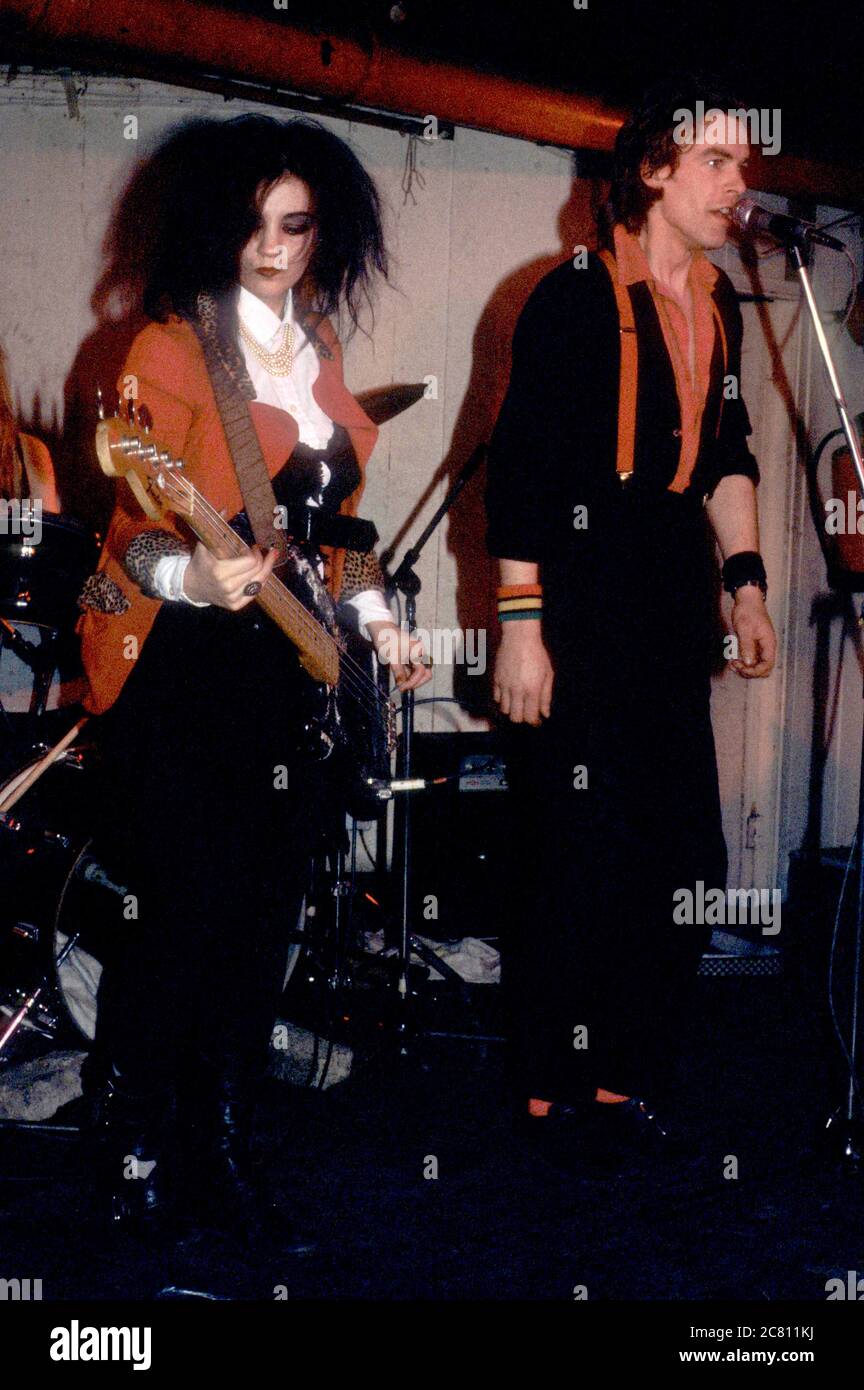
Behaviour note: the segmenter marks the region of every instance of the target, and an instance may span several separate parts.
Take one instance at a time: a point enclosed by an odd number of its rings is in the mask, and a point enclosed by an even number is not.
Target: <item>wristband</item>
[[[498,617],[501,622],[517,620],[540,619],[542,614],[542,584],[515,584],[499,586],[497,590],[497,601]]]
[[[749,584],[757,585],[764,596],[767,595],[767,580],[765,568],[761,555],[757,552],[743,551],[731,556],[725,561],[722,571],[722,581],[724,590],[734,597],[738,589]]]

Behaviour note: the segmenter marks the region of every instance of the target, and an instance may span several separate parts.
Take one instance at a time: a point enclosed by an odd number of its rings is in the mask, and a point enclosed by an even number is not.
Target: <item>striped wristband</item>
[[[498,617],[501,622],[532,619],[539,620],[542,615],[542,584],[515,584],[500,586],[497,590],[497,603]]]

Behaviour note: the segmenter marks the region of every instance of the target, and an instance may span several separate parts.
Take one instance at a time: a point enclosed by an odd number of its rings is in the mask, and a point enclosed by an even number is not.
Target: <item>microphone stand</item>
[[[410,1019],[409,969],[412,952],[421,958],[426,965],[442,974],[447,982],[457,990],[462,1001],[468,1003],[468,990],[463,978],[411,931],[412,821],[411,791],[406,791],[400,809],[397,857],[401,875],[400,930],[398,953],[397,995],[399,1002],[399,1016],[397,1024],[404,1054]],[[459,473],[454,483],[415,543],[407,551],[390,578],[385,591],[389,597],[398,592],[405,600],[405,626],[410,635],[415,630],[417,601],[422,585],[415,567],[426,544],[485,458],[486,444],[480,444],[473,452]],[[412,779],[415,706],[414,690],[404,691],[401,698],[402,729],[397,758],[397,776],[400,781]]]
[[[864,936],[864,710],[862,710],[862,736],[857,825],[857,889],[852,980],[851,1033],[848,1054],[848,1073],[845,1104],[832,1113],[826,1127],[835,1141],[843,1164],[857,1170],[864,1160],[864,1128],[856,1074],[859,1042],[862,947]],[[839,379],[817,307],[807,266],[810,237],[805,230],[789,239],[788,248],[800,280],[828,377],[843,432],[846,438],[858,482],[860,494],[864,498],[864,462],[860,444]],[[864,628],[864,602],[863,600],[859,623]]]

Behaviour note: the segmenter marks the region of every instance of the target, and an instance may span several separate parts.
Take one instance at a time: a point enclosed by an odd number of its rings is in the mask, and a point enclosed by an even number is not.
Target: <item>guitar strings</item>
[[[271,575],[265,582],[262,592],[267,599],[271,612],[278,616],[288,617],[297,635],[305,637],[310,648],[336,657],[340,670],[339,683],[343,692],[352,698],[373,717],[385,718],[389,702],[362,669],[340,650],[332,637],[315,619],[296,596],[276,576]],[[246,549],[243,541],[223,522],[219,530],[239,555]]]
[[[342,652],[333,638],[309,612],[300,600],[275,576],[271,574],[265,582],[262,592],[272,586],[272,591],[268,596],[275,605],[287,612],[310,641],[310,645],[319,650],[332,646],[336,649],[341,675],[340,685],[357,701],[366,707],[371,714],[390,723],[387,711],[393,709],[392,703],[367,674],[348,654]],[[163,475],[163,487],[177,489],[178,484],[184,492],[192,510],[201,513],[231,545],[238,553],[249,549],[226,520],[186,478],[166,471]]]

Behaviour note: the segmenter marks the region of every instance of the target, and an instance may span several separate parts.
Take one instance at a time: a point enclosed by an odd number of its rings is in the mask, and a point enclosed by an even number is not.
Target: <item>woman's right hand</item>
[[[183,591],[192,602],[212,604],[233,611],[238,611],[253,602],[262,585],[272,572],[277,553],[274,549],[263,553],[256,547],[241,557],[232,559],[220,559],[215,557],[200,540],[196,545],[183,578]],[[249,595],[243,591],[251,584],[260,585],[255,594]]]

